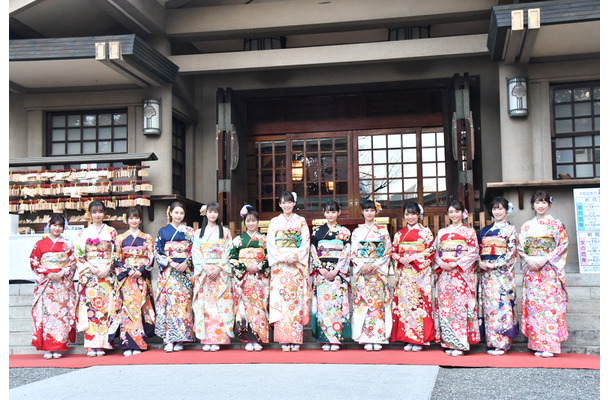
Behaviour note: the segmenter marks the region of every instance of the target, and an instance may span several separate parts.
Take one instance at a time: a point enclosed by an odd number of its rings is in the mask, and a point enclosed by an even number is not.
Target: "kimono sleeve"
[[[381,226],[379,232],[382,237],[383,246],[384,250],[382,256],[376,259],[374,263],[379,271],[387,275],[389,271],[392,249],[392,244],[389,233],[387,229]]]
[[[40,241],[36,242],[30,255],[30,265],[33,272],[37,280],[41,279],[43,276],[41,269],[40,270],[41,264],[41,259],[43,252],[41,248],[42,240],[38,240]]]
[[[239,252],[241,248],[242,244],[242,239],[241,235],[236,237],[232,240],[229,252],[229,261],[233,268],[233,272],[237,279],[241,279],[246,271],[246,265],[239,261]]]
[[[69,280],[72,280],[75,274],[76,270],[76,263],[74,255],[74,247],[71,241],[65,240],[64,243],[64,248],[67,255],[67,266],[63,269],[64,273],[64,277]]]
[[[563,224],[560,220],[555,220],[556,225],[553,234],[556,245],[555,249],[548,254],[547,257],[550,264],[554,266],[557,271],[562,271],[565,267],[567,255],[567,251],[569,240]]]
[[[456,261],[457,264],[463,272],[469,269],[473,266],[475,262],[479,260],[479,247],[476,233],[473,229],[469,228],[465,228],[462,234],[465,240],[468,247],[467,253]]]
[[[229,260],[229,255],[231,250],[232,244],[232,237],[229,229],[222,227],[223,231],[224,249],[222,259],[221,267],[225,272],[230,274],[232,269],[231,264]]]
[[[162,273],[169,264],[171,260],[164,252],[166,241],[163,236],[162,230],[160,230],[157,237],[155,241],[154,250],[154,255],[156,260],[159,265],[160,270]]]
[[[154,262],[154,247],[153,243],[152,236],[146,233],[145,237],[145,241],[144,246],[146,247],[148,256],[148,264],[144,265],[139,268],[139,272],[144,275],[145,273],[149,275],[152,271]]]
[[[337,268],[341,274],[345,277],[349,276],[350,258],[350,249],[351,251],[350,239],[351,233],[346,227],[342,227],[339,232],[339,238],[343,243],[343,249],[341,253],[337,262]]]

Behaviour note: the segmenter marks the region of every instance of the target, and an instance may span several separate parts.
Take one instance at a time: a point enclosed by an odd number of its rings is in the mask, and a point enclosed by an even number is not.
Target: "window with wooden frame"
[[[413,128],[398,130],[386,130],[379,133],[358,135],[358,174],[360,202],[370,199],[378,201],[383,208],[401,208],[405,202],[409,200],[422,204],[427,207],[436,207],[446,205],[446,186],[444,136],[443,128]]]
[[[569,179],[600,178],[600,87],[599,82],[587,82],[585,83],[565,84],[551,86],[551,100],[553,159],[553,173],[554,179]]]
[[[53,156],[78,155],[114,153],[128,153],[127,113],[127,109],[117,109],[114,110],[75,111],[47,113],[47,156]],[[111,165],[98,164],[97,167],[106,167]],[[67,168],[77,168],[80,167],[71,165]],[[56,166],[60,169],[65,166]]]

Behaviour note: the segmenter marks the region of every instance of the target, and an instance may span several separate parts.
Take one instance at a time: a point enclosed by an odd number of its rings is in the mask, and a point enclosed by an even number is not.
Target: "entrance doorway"
[[[444,210],[447,200],[447,189],[445,167],[445,141],[443,127],[420,127],[322,132],[294,133],[276,137],[254,137],[249,143],[248,199],[259,211],[263,217],[276,215],[279,211],[278,198],[284,190],[297,193],[297,212],[307,218],[320,218],[323,205],[330,200],[336,201],[343,210],[342,216],[348,218],[360,218],[360,204],[369,199],[378,201],[384,210],[383,215],[401,217],[403,203],[410,200],[423,205],[430,210],[439,208]]]

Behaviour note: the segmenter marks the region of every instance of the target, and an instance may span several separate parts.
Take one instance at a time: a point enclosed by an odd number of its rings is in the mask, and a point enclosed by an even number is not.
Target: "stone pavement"
[[[213,365],[149,365],[99,366],[81,369],[56,371],[52,368],[14,368],[9,370],[10,399],[104,399],[120,396],[138,399],[182,399],[205,398],[224,399],[245,397],[254,399],[285,398],[292,400],[346,398],[353,400],[364,399],[432,399],[505,399],[542,400],[546,399],[577,400],[600,399],[600,370],[529,368],[443,368],[436,366],[398,365],[279,364],[217,364]],[[42,380],[18,386],[19,382],[30,382],[36,379]],[[46,378],[41,369],[55,376]]]

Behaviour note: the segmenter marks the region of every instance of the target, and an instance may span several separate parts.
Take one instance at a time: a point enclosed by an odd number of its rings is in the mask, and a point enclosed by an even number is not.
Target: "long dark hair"
[[[171,203],[169,207],[169,211],[167,215],[169,223],[173,222],[172,221],[171,213],[176,207],[182,208],[183,211],[186,212],[186,209],[183,203],[179,201],[175,201]]]
[[[329,211],[335,211],[337,212],[341,211],[341,207],[340,206],[336,201],[332,200],[330,200],[324,204],[323,209],[324,212]]]
[[[550,207],[551,203],[552,205],[553,199],[549,193],[543,190],[537,190],[532,196],[530,200],[532,211],[534,208],[534,203],[541,200],[546,201],[549,205]]]
[[[202,224],[202,228],[201,228],[199,237],[202,238],[206,229],[208,224],[207,212],[211,210],[217,211],[218,215],[216,222],[218,229],[218,239],[221,240],[224,236],[222,218],[220,210],[220,207],[218,203],[214,201],[215,202],[208,203],[206,207],[206,211],[203,216]]]
[[[462,202],[458,200],[453,200],[449,205],[447,208],[447,210],[452,207],[457,210],[460,211],[464,211],[465,209],[465,208]]]

